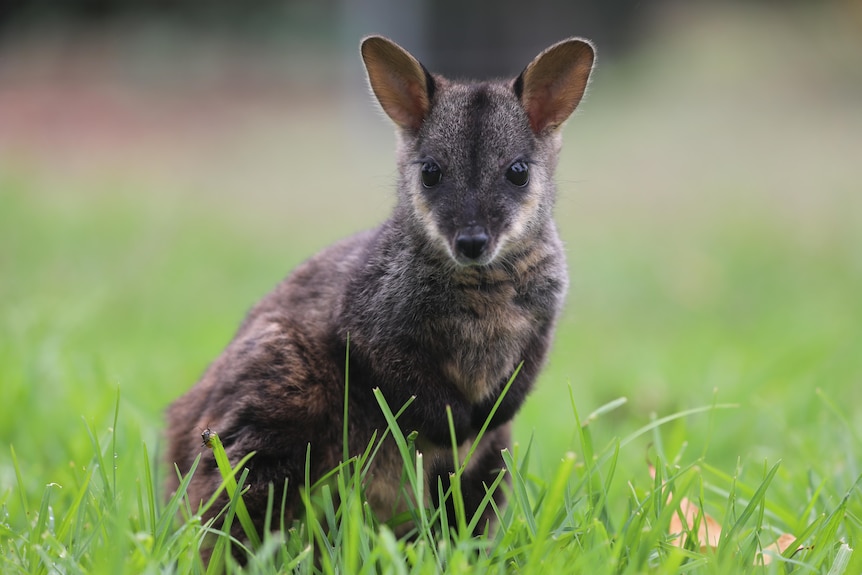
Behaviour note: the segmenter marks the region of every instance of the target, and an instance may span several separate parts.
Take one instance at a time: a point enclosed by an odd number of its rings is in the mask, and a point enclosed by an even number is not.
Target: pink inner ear
[[[410,108],[409,112],[410,116],[409,124],[411,129],[418,130],[421,126],[430,107],[424,85],[414,82],[410,82],[407,88]]]
[[[398,126],[405,129],[415,130],[419,128],[427,112],[427,97],[424,93],[424,89],[418,82],[410,80],[393,73],[387,73],[385,80],[379,83],[374,82],[374,90],[383,109]]]
[[[540,133],[549,127],[553,127],[559,122],[560,110],[565,104],[562,98],[555,98],[553,93],[549,85],[545,85],[540,88],[533,90],[527,97],[527,115],[530,119],[530,126],[536,134]]]

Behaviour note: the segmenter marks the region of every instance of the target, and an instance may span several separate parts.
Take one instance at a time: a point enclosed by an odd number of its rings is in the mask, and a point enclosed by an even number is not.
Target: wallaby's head
[[[526,237],[540,237],[549,224],[556,191],[552,180],[560,144],[560,127],[581,102],[595,58],[590,42],[574,38],[557,43],[538,55],[515,80],[471,83],[457,83],[429,73],[421,63],[394,42],[376,35],[362,41],[361,50],[371,88],[385,113],[396,123],[398,132],[399,204],[395,214],[411,219],[428,244],[444,252],[460,265],[486,265],[515,250]]]

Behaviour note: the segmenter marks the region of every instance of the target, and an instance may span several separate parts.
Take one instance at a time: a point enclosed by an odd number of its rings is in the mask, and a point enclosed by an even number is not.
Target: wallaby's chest
[[[530,310],[516,304],[517,293],[512,285],[501,285],[492,290],[480,288],[461,290],[451,312],[440,317],[432,336],[447,344],[447,351],[441,354],[440,363],[444,375],[453,382],[471,403],[478,403],[493,393],[513,372],[523,357],[523,352],[534,330],[534,317]]]
[[[471,403],[477,403],[494,394],[511,376],[522,361],[531,361],[530,350],[547,326],[557,315],[565,289],[565,276],[558,281],[553,277],[559,273],[554,265],[535,269],[503,270],[460,279],[459,283],[446,293],[438,303],[438,314],[429,314],[426,333],[431,347],[439,352],[439,365],[445,377],[453,383]]]

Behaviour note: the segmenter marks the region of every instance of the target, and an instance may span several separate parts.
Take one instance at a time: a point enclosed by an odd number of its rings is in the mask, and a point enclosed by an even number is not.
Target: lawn
[[[731,69],[727,86],[685,64],[711,55],[708,27],[697,52],[661,47],[602,70],[583,108],[566,129],[557,217],[569,254],[572,288],[548,366],[516,422],[516,442],[507,468],[515,485],[497,533],[479,540],[435,528],[433,515],[421,520],[414,540],[399,540],[367,516],[353,489],[357,469],[342,469],[342,511],[325,508],[279,540],[268,538],[248,569],[266,573],[282,562],[298,572],[454,572],[724,573],[748,571],[845,574],[862,573],[862,205],[858,161],[859,106],[828,93],[785,90],[794,80],[788,71],[759,84],[761,67],[782,60],[777,51],[752,49]],[[163,409],[188,388],[225,345],[247,309],[297,263],[331,241],[385,218],[393,185],[389,128],[369,109],[360,139],[316,102],[240,131],[217,135],[183,166],[188,173],[207,165],[205,178],[178,179],[136,164],[91,171],[8,153],[0,158],[0,567],[2,573],[100,573],[183,572],[203,569],[195,558],[205,526],[177,517],[162,491]],[[723,535],[714,545],[694,527],[683,549],[672,538],[682,497],[705,511]],[[801,538],[783,553],[763,550],[783,534]],[[646,61],[652,70],[676,70],[658,78],[639,71]],[[746,98],[728,96],[740,82],[750,87]]]

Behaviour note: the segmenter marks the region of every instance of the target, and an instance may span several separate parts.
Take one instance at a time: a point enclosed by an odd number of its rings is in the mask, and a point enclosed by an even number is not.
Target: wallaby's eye
[[[431,188],[436,186],[441,180],[442,176],[442,172],[438,164],[431,161],[427,161],[422,164],[421,171],[421,175],[423,186],[426,188]]]
[[[505,176],[507,180],[515,186],[522,187],[526,185],[529,181],[529,175],[528,166],[524,161],[518,160],[511,165],[507,170]]]

